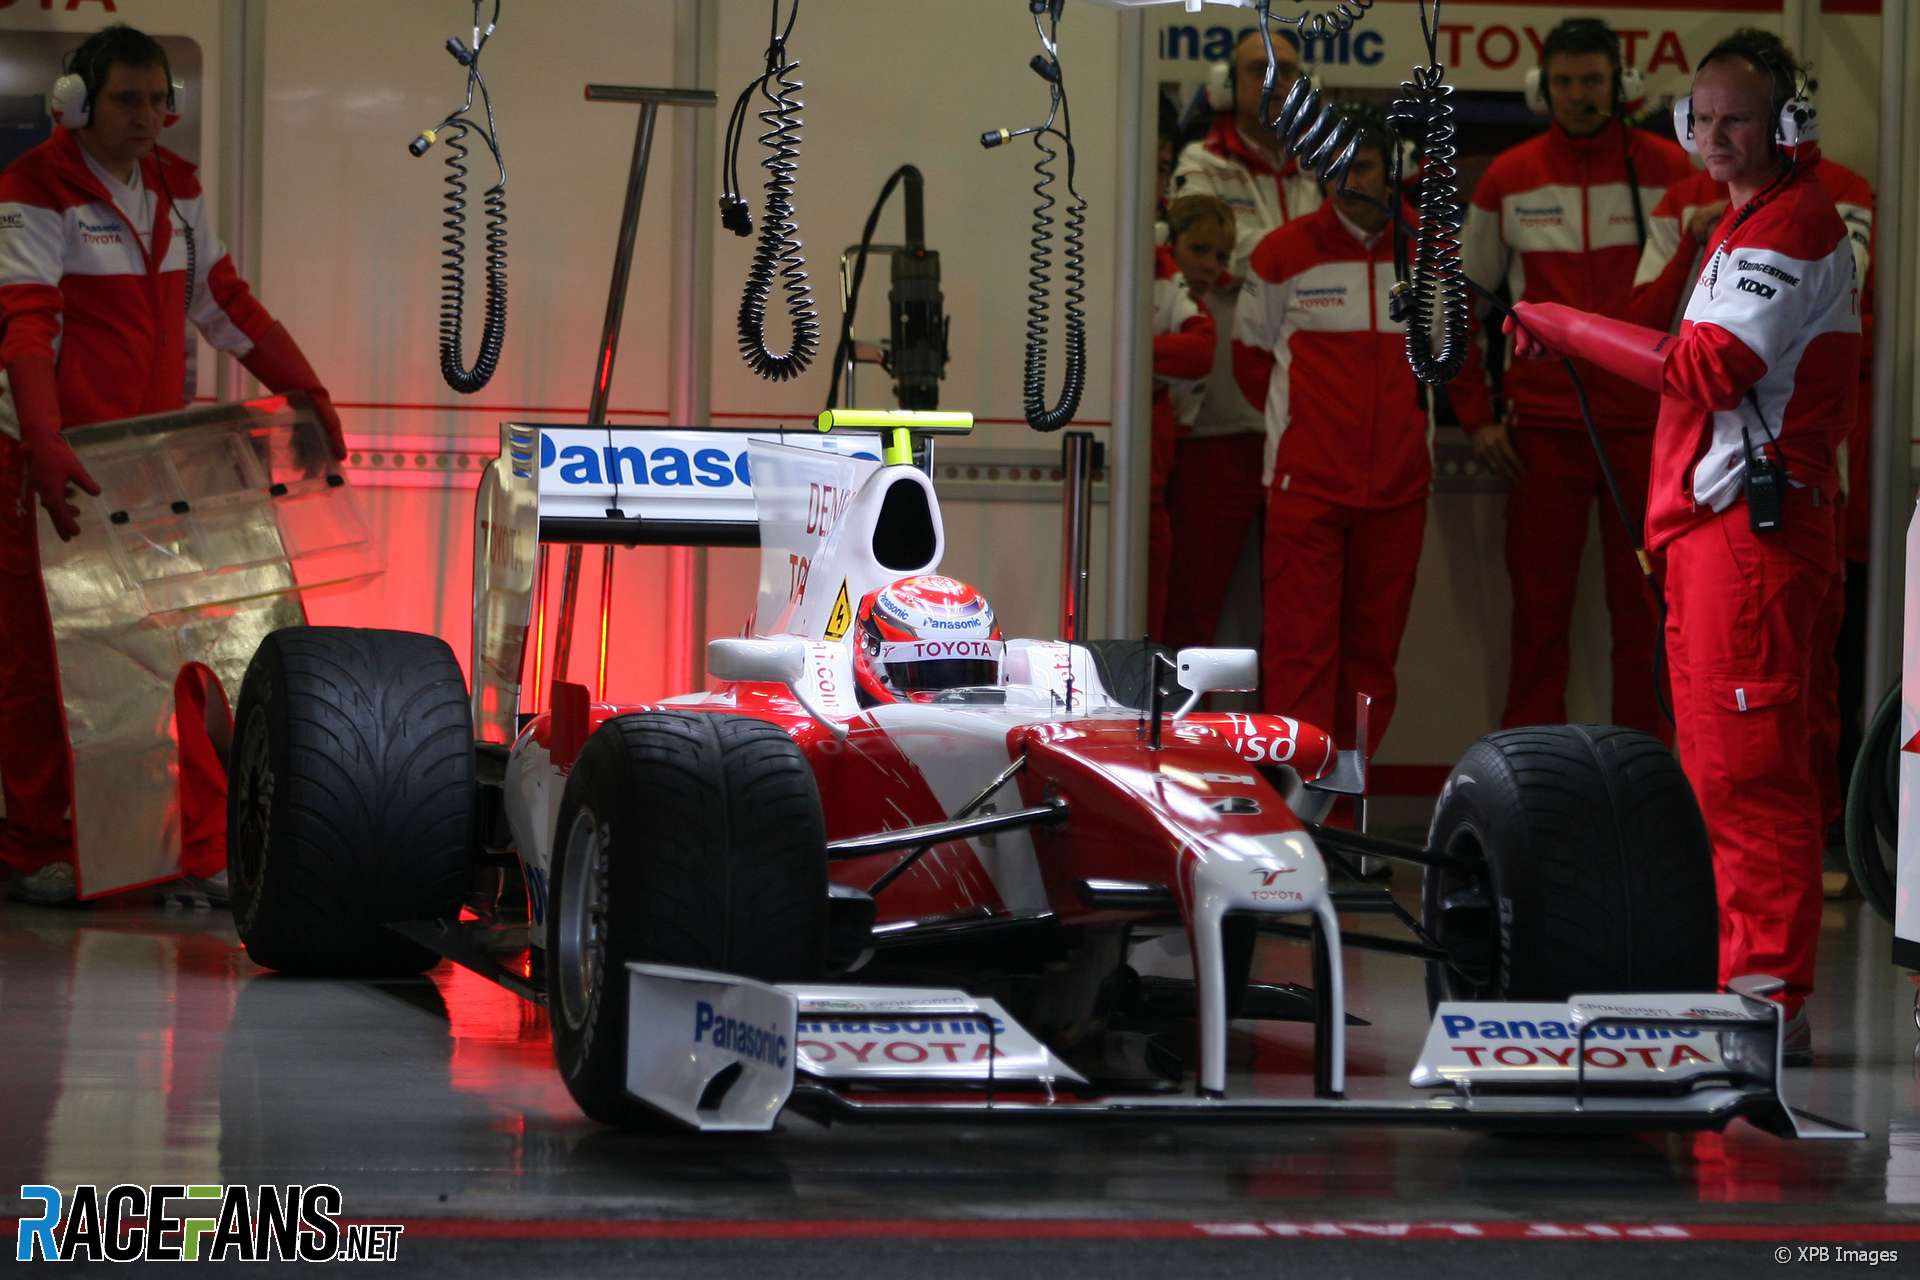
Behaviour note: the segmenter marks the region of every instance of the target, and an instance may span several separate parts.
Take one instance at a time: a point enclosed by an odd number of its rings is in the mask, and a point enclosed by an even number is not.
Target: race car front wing
[[[1183,1094],[1102,1092],[994,1002],[955,989],[768,984],[708,971],[630,963],[627,1089],[636,1098],[698,1130],[770,1130],[787,1109],[825,1119],[1062,1118],[1079,1116],[1346,1121],[1518,1129],[1721,1128],[1738,1116],[1780,1136],[1815,1139],[1863,1138],[1863,1132],[1790,1107],[1783,1093],[1783,1026],[1757,983],[1727,995],[1592,995],[1557,1003],[1442,1003],[1409,1081],[1435,1096],[1402,1100],[1261,1096],[1203,1089]]]

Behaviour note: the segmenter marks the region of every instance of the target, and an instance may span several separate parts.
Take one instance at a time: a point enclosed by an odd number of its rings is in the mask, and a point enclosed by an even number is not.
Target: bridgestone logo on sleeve
[[[1781,281],[1787,285],[1797,287],[1801,282],[1800,277],[1764,262],[1744,259],[1738,259],[1735,264],[1735,270],[1739,272],[1753,272],[1767,275]]]

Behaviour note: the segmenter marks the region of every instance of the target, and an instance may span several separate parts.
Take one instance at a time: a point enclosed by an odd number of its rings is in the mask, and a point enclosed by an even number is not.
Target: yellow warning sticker
[[[825,638],[829,641],[839,641],[846,635],[853,622],[853,615],[850,603],[847,583],[844,578],[825,628]]]

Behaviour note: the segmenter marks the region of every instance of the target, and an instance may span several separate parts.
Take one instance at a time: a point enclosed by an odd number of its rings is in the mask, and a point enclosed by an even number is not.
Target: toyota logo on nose
[[[1249,869],[1259,879],[1262,888],[1271,887],[1277,877],[1282,875],[1294,873],[1298,868],[1286,867],[1263,868],[1257,867]]]

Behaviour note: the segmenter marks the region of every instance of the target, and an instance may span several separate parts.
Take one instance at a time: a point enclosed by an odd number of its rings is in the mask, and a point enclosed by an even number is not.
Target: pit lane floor
[[[1684,1266],[1691,1275],[1774,1269],[1777,1248],[1812,1266],[1861,1266],[1874,1249],[1891,1272],[1920,1264],[1920,1072],[1911,978],[1889,962],[1889,929],[1856,900],[1826,906],[1813,1068],[1788,1073],[1794,1103],[1870,1132],[1867,1142],[1789,1144],[1737,1122],[1724,1134],[1515,1139],[1426,1128],[1166,1124],[819,1126],[802,1119],[766,1137],[645,1139],[600,1130],[575,1111],[553,1068],[544,1014],[476,976],[444,965],[417,983],[371,984],[274,978],[249,963],[224,912],[155,908],[145,896],[73,911],[0,904],[0,1224],[38,1207],[16,1194],[24,1184],[338,1184],[351,1220],[402,1223],[401,1265],[487,1274],[719,1276],[978,1273],[1011,1268],[1098,1275],[1469,1275],[1497,1266],[1529,1275],[1577,1266]],[[1350,1082],[1354,1096],[1400,1097],[1427,1023],[1418,965],[1389,956],[1349,955],[1350,1005],[1373,1024],[1350,1032]],[[1236,1030],[1237,1081],[1276,1091],[1308,1090],[1308,1029],[1264,1023]],[[1277,943],[1259,961],[1268,981],[1306,980],[1306,951]]]

